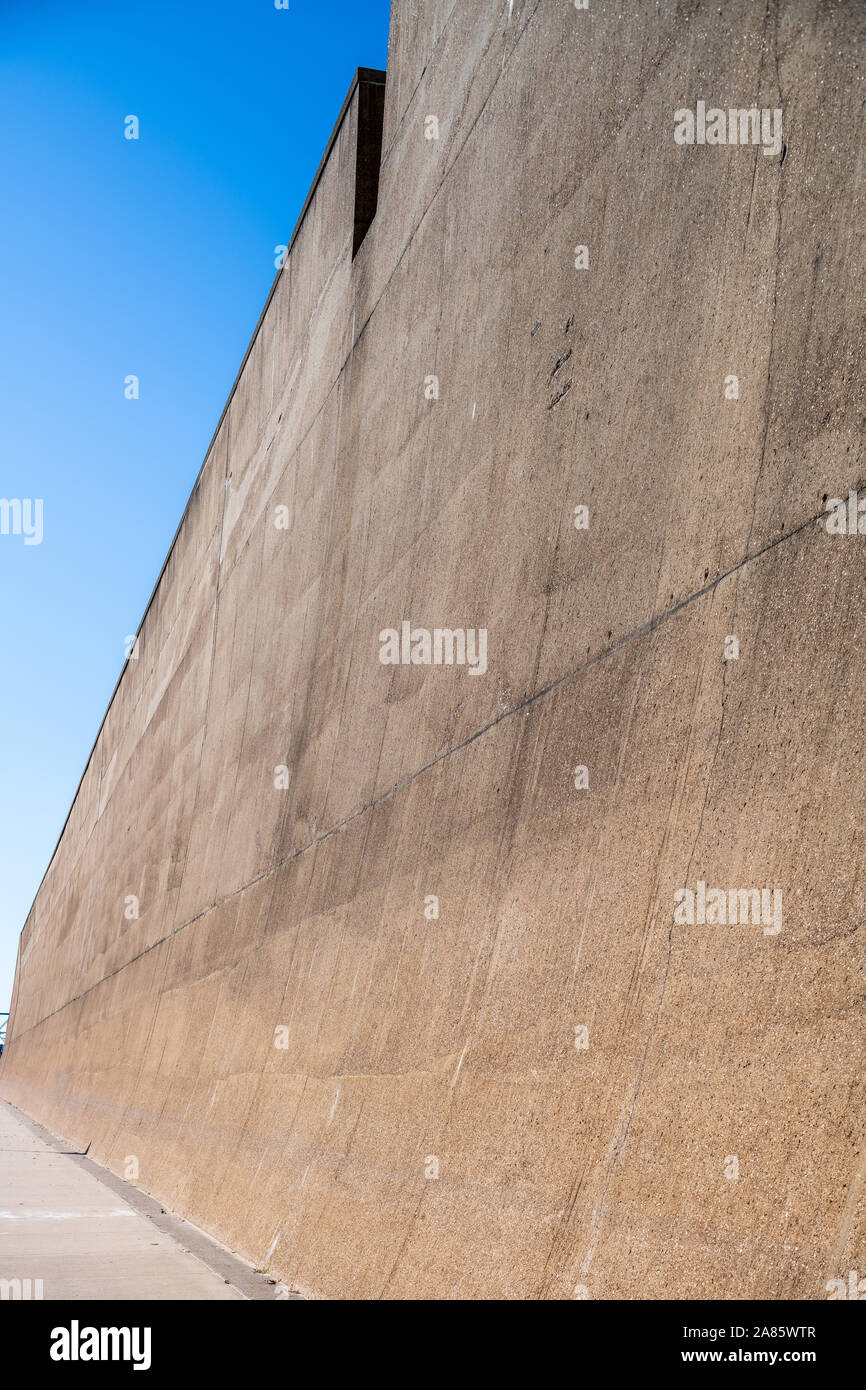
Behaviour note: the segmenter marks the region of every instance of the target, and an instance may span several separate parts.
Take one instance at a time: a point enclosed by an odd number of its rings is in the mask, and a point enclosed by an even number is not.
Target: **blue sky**
[[[273,249],[291,234],[356,66],[386,67],[390,0],[291,0],[288,12],[265,0],[145,0],[140,4],[5,0],[0,5],[0,314],[0,499],[43,499],[43,542],[25,546],[23,535],[0,534],[0,1010],[9,1008],[18,936],[64,820],[121,667],[126,636],[136,630],[275,272]],[[140,121],[140,140],[124,139],[124,118],[133,113]],[[140,399],[125,400],[124,379],[139,376]]]

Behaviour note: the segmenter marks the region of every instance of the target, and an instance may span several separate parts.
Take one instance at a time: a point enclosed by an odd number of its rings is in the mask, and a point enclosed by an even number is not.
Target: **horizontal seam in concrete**
[[[220,908],[319,845],[366,813],[405,789],[426,772],[451,756],[464,750],[505,720],[523,712],[571,680],[576,679],[608,657],[614,655],[631,643],[651,633],[738,572],[809,528],[820,523],[826,512],[821,511],[764,546],[671,607],[652,617],[547,685],[485,723],[460,743],[442,752],[387,790],[296,850],[285,856],[221,899],[205,908],[77,995],[68,1000],[58,1008],[13,1036],[12,1044],[63,1011],[210,913]],[[857,492],[866,487],[864,479],[857,486]]]

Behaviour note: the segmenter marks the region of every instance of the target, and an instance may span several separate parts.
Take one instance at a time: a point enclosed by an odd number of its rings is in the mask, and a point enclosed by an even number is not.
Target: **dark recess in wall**
[[[384,71],[362,68],[358,72],[358,127],[353,250],[353,260],[376,214],[382,142],[386,75]]]

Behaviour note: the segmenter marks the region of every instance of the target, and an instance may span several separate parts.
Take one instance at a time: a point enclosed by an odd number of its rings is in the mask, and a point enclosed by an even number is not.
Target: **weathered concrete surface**
[[[864,1266],[862,935],[865,537],[829,535],[821,520],[826,500],[863,485],[863,7],[858,3],[604,4],[394,0],[377,215],[354,260],[357,103],[351,103],[210,452],[23,937],[0,1093],[113,1167],[138,1154],[142,1186],[252,1260],[316,1295],[375,1297],[825,1297],[826,1280]],[[697,103],[783,109],[784,150],[675,145],[673,112]],[[380,664],[379,632],[406,619],[418,627],[487,628],[490,670]],[[782,890],[784,928],[675,924],[674,893],[697,885]],[[578,504],[590,508],[589,530],[572,526]],[[589,269],[574,269],[576,244],[589,247]]]

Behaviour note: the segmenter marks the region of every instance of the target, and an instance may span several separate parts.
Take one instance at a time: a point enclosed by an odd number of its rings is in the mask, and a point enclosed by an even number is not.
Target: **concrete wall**
[[[866,537],[827,534],[825,501],[866,485],[863,439],[864,9],[856,0],[572,5],[564,0],[394,0],[377,215],[354,259],[358,100],[352,99],[212,446],[23,936],[0,1093],[116,1171],[136,1154],[141,1186],[254,1261],[314,1295],[374,1297],[826,1297],[825,1281],[864,1266],[862,970]],[[783,109],[783,151],[675,144],[673,111],[697,104]],[[381,665],[379,632],[406,619],[418,627],[487,628],[490,668]],[[675,923],[674,894],[697,885],[782,890],[783,929]],[[589,247],[589,269],[574,269],[575,245]]]

